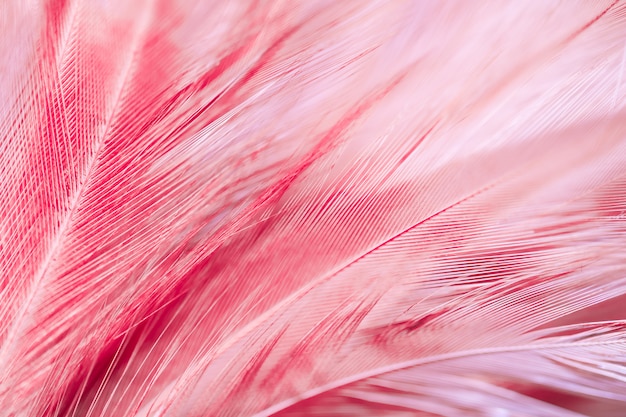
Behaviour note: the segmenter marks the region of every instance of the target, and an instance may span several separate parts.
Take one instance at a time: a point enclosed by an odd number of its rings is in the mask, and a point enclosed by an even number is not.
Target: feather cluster
[[[618,0],[524,1],[332,0],[7,0],[0,2],[0,417],[188,417],[351,416],[620,417],[626,414],[626,2]]]

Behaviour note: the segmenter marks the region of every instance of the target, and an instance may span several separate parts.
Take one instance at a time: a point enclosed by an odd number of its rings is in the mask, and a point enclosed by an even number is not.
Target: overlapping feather
[[[347,1],[29,0],[1,4],[0,155],[0,416],[243,416],[302,415],[531,416],[622,416],[626,401],[626,188],[626,4],[620,1],[524,2]]]

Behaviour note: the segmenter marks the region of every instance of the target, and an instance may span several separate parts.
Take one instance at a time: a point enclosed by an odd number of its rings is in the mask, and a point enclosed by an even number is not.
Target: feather
[[[619,0],[516,2],[485,1],[370,0],[366,1],[10,0],[0,4],[0,386],[0,415],[9,416],[430,416],[548,417],[621,416],[626,406],[626,204],[626,3]]]

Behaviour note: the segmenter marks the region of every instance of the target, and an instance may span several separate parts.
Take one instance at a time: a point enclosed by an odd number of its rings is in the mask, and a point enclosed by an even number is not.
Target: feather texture
[[[346,1],[10,0],[0,4],[0,369],[1,416],[380,416],[622,416],[626,407],[626,146],[626,3],[619,0],[538,1],[534,2],[393,0]]]

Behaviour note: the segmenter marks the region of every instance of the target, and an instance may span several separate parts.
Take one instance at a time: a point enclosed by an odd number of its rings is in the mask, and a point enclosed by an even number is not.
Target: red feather
[[[0,9],[0,416],[358,416],[620,417],[626,409],[626,177],[626,3],[619,0],[538,1],[534,2],[397,0],[339,1],[225,0],[7,0]]]

